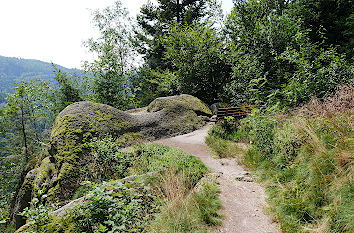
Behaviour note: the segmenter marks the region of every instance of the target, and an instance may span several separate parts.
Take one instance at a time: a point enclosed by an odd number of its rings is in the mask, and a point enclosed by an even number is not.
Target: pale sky
[[[100,8],[104,8],[113,4],[116,0],[0,0],[0,55],[10,57],[18,57],[30,59],[35,59],[55,63],[70,68],[79,68],[82,61],[89,58],[89,56],[82,44],[82,42],[95,35],[91,21],[91,10]],[[123,4],[129,11],[133,17],[139,12],[140,8],[148,0],[121,0]],[[223,10],[229,12],[232,7],[232,0],[223,0]]]

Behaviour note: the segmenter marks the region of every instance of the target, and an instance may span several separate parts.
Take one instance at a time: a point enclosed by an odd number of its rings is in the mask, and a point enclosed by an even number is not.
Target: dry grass
[[[255,116],[249,121],[251,129],[255,133],[252,148],[246,153],[245,161],[259,171],[268,184],[278,184],[268,187],[272,209],[276,213],[284,232],[352,232],[354,225],[353,217],[354,209],[354,169],[353,165],[354,157],[354,86],[343,86],[338,88],[337,93],[324,101],[316,99],[289,114],[279,114],[275,116]],[[277,122],[268,128],[267,122]]]
[[[332,96],[326,99],[326,101],[324,102],[316,98],[314,98],[307,104],[300,108],[295,111],[295,115],[300,115],[312,117],[327,117],[343,112],[350,110],[354,108],[354,84],[348,86],[342,86],[338,87],[336,93]]]
[[[169,233],[196,232],[207,232],[207,225],[216,225],[209,222],[204,221],[203,216],[217,213],[217,210],[221,207],[220,202],[217,196],[217,191],[213,190],[210,193],[214,195],[205,195],[209,198],[203,196],[203,192],[208,192],[211,190],[202,190],[198,192],[194,192],[194,190],[187,187],[191,187],[187,178],[183,173],[175,174],[177,173],[171,170],[160,176],[160,186],[165,196],[165,203],[162,207],[160,212],[148,230],[148,232],[156,232],[160,233],[164,232]],[[213,203],[218,203],[217,205],[213,205]]]

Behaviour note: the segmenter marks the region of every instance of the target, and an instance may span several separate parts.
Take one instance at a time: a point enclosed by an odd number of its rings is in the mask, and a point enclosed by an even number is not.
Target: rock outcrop
[[[70,105],[63,110],[57,117],[51,132],[50,143],[48,150],[48,155],[41,162],[34,171],[31,171],[31,176],[27,176],[24,182],[26,185],[25,190],[21,188],[19,194],[25,194],[26,198],[29,194],[34,195],[35,190],[46,190],[48,203],[67,203],[87,173],[87,166],[92,158],[90,154],[90,150],[87,144],[91,139],[96,137],[100,138],[110,135],[115,138],[134,137],[146,140],[152,140],[190,132],[204,125],[203,116],[210,116],[211,112],[208,107],[195,97],[188,95],[177,96],[159,98],[152,102],[148,107],[148,111],[143,111],[135,114],[118,110],[108,105],[89,102],[78,102]],[[27,205],[15,206],[17,213],[21,212]],[[23,203],[23,195],[17,197],[16,203]]]

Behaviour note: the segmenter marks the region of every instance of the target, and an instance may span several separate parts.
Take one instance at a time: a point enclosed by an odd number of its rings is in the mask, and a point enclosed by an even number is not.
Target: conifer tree
[[[138,49],[139,53],[143,54],[146,61],[151,69],[162,68],[160,69],[168,68],[168,65],[162,59],[164,51],[165,51],[161,41],[161,37],[167,34],[169,29],[169,25],[174,23],[186,25],[190,25],[196,22],[205,16],[205,9],[207,4],[207,0],[158,0],[158,5],[155,5],[150,2],[143,6],[137,18],[138,24],[140,26],[140,30],[135,30],[136,36],[135,44]]]

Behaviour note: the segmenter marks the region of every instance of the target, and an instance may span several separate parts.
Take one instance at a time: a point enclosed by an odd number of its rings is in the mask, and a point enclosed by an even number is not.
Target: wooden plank
[[[249,106],[239,106],[237,107],[223,108],[219,108],[217,114],[217,120],[223,119],[223,118],[227,116],[231,116],[237,119],[241,119],[247,116],[252,110],[253,109]]]

